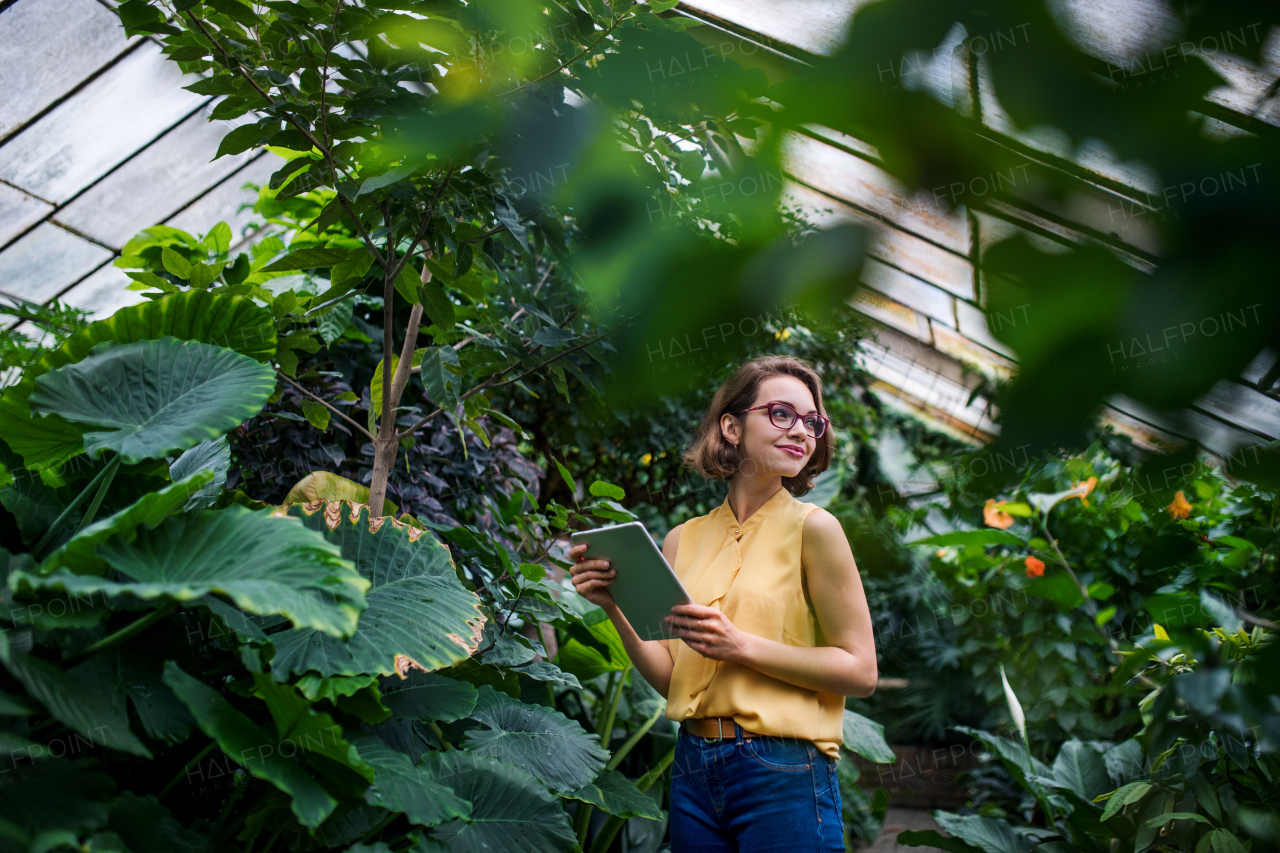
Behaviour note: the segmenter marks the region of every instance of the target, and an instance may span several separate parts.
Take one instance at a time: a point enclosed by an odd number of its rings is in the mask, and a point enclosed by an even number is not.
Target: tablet
[[[631,522],[570,534],[574,546],[585,542],[588,546],[583,558],[608,560],[616,571],[614,581],[608,588],[619,607],[641,640],[670,639],[674,637],[664,619],[676,604],[693,602],[641,521]]]

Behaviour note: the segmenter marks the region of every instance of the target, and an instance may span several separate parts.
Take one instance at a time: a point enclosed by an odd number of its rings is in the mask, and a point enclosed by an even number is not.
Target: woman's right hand
[[[606,608],[616,607],[616,603],[607,587],[615,580],[616,570],[611,568],[608,560],[594,559],[584,559],[583,555],[588,546],[585,542],[569,548],[568,554],[573,563],[571,570],[576,591],[593,604]]]

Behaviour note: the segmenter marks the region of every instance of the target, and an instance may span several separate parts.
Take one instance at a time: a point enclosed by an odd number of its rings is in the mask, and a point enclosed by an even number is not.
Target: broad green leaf
[[[1021,784],[1028,785],[1026,778],[1030,775],[1052,778],[1053,774],[1051,769],[1041,761],[1029,755],[1023,745],[1012,740],[994,735],[986,731],[966,726],[955,726],[954,730],[967,734],[988,746]]]
[[[241,153],[249,149],[264,144],[272,133],[258,124],[254,123],[239,126],[230,131],[222,140],[214,159],[218,159],[223,156]]]
[[[354,311],[355,299],[345,299],[335,304],[332,308],[320,315],[317,321],[318,333],[327,346],[332,346],[343,334],[350,324]]]
[[[471,729],[466,733],[465,746],[469,751],[493,757],[527,771],[558,793],[574,791],[585,785],[603,769],[610,754],[600,746],[598,734],[588,734],[576,720],[570,719],[558,711],[542,705],[528,705],[486,686],[480,687],[477,705],[469,717],[487,725],[489,729]]]
[[[362,735],[351,740],[361,758],[376,769],[376,777],[373,784],[365,793],[366,802],[396,812],[404,813],[411,823],[421,826],[433,826],[458,818],[466,818],[472,813],[471,804],[458,796],[448,787],[432,778],[429,771],[413,764],[408,756],[387,746],[374,735]]]
[[[114,670],[105,656],[93,658],[67,671],[40,658],[30,656],[13,648],[12,639],[15,635],[8,632],[0,632],[0,660],[12,675],[25,686],[29,694],[42,703],[52,716],[93,743],[148,758],[152,754],[130,730],[125,695],[116,688]]]
[[[1111,785],[1102,756],[1096,749],[1076,739],[1072,739],[1061,746],[1053,767],[1053,776],[1057,782],[1075,793],[1084,800],[1089,801],[1110,789]]]
[[[576,482],[570,474],[568,470],[559,460],[552,457],[559,473],[570,490],[571,494],[576,494],[578,488]]]
[[[171,744],[184,743],[189,737],[195,723],[187,708],[163,682],[163,667],[167,650],[141,637],[122,646],[118,652],[111,652],[118,660],[120,686],[131,702],[148,737]]]
[[[162,252],[162,263],[166,271],[185,281],[191,276],[192,265],[185,257],[169,247],[163,247]]]
[[[371,410],[375,417],[381,418],[383,413],[384,360],[380,360],[374,369],[370,386]],[[399,356],[393,354],[389,372],[394,387],[394,377],[399,364]],[[393,406],[398,405],[393,402]]]
[[[964,842],[989,853],[1027,853],[1032,845],[1015,831],[1008,822],[1000,819],[978,815],[963,817],[936,810],[933,816],[943,830]]]
[[[207,508],[214,503],[227,479],[231,461],[230,446],[224,434],[216,439],[203,442],[184,452],[170,467],[170,477],[176,483],[195,473],[206,470],[213,472],[213,479],[207,484],[191,495],[184,507],[187,511]]]
[[[598,497],[605,497],[620,501],[625,499],[625,491],[620,487],[598,480],[592,483],[589,489],[591,495]]]
[[[634,782],[617,770],[607,770],[586,785],[563,796],[590,803],[610,814],[625,818],[641,817],[656,820],[663,820],[663,812],[658,803],[646,793],[639,790]]]
[[[115,795],[115,786],[111,776],[96,771],[93,759],[68,760],[60,759],[39,762],[22,768],[21,784],[9,784],[0,800],[0,825],[8,830],[5,834],[19,843],[11,849],[29,850],[26,844],[39,833],[60,830],[71,832],[73,836],[102,827],[107,823],[111,803]]]
[[[83,434],[88,429],[55,416],[33,419],[28,401],[37,377],[53,369],[84,360],[96,345],[104,341],[128,343],[168,336],[226,347],[265,363],[276,354],[276,326],[270,312],[244,297],[187,290],[123,309],[106,319],[94,322],[66,340],[61,347],[44,354],[39,361],[27,368],[20,382],[6,389],[0,399],[0,434],[14,451],[20,454],[29,468],[50,466],[83,451]]]
[[[105,342],[96,346],[86,359],[39,376],[29,400],[33,411],[100,428],[83,434],[84,447],[90,458],[97,458],[104,450],[118,453],[127,464],[184,450],[217,437],[258,413],[275,389],[276,379],[272,368],[231,350],[170,337],[128,344]]]
[[[1200,823],[1210,824],[1210,820],[1206,817],[1197,813],[1189,812],[1171,812],[1161,814],[1146,821],[1144,825],[1149,828],[1156,828],[1170,821],[1179,820],[1193,820]]]
[[[427,770],[433,779],[451,788],[455,794],[473,804],[469,819],[451,821],[431,830],[430,837],[447,844],[453,853],[471,853],[482,850],[528,853],[569,853],[576,848],[576,837],[558,798],[547,792],[537,780],[517,767],[466,751],[456,749],[426,753],[418,765]]]
[[[328,268],[346,261],[350,253],[348,251],[323,248],[307,248],[297,250],[261,269],[260,272],[278,272],[322,268]]]
[[[73,574],[62,569],[45,577],[20,573],[13,582],[18,589],[57,589],[78,595],[103,594],[111,597],[128,596],[142,600],[169,599],[191,603],[213,593],[224,596],[246,612],[262,615],[284,614],[297,628],[338,636],[349,636],[355,629],[369,585],[342,556],[339,548],[292,518],[232,506],[225,509],[171,518],[155,529],[139,533],[132,543],[118,536],[97,545],[97,556],[122,575],[120,580]],[[73,571],[78,568],[77,555],[69,553],[64,562]]]
[[[165,664],[164,681],[189,708],[202,731],[217,742],[223,753],[244,767],[254,776],[270,783],[291,797],[291,811],[304,826],[314,829],[332,812],[338,803],[292,759],[297,748],[286,745],[232,706],[213,689],[186,673],[173,660]]]
[[[621,639],[611,621],[606,619],[587,628],[590,634],[607,646],[611,657],[607,658],[598,649],[572,638],[562,645],[556,660],[557,665],[565,671],[571,673],[583,682],[591,680],[601,674],[626,668],[629,660]]]
[[[1100,820],[1104,821],[1109,819],[1120,811],[1124,806],[1141,800],[1153,787],[1149,782],[1132,782],[1115,791],[1109,798]]]
[[[272,638],[276,651],[272,671],[297,673],[314,672],[322,676],[368,674],[392,675],[412,662],[428,670],[444,668],[472,656],[478,646],[485,620],[478,597],[461,585],[447,548],[434,537],[394,519],[370,519],[368,507],[344,502],[328,502],[289,506],[288,514],[322,535],[348,559],[370,586],[366,598],[369,607],[361,616],[358,630],[346,641],[312,631],[296,630],[275,634]]]
[[[424,283],[419,281],[418,288],[418,294],[421,299],[426,314],[435,325],[446,331],[453,329],[456,322],[455,307],[439,282],[432,278]]]
[[[393,678],[384,679],[381,688],[383,705],[392,710],[394,718],[418,721],[454,721],[469,716],[475,707],[479,693],[472,685],[433,673],[414,672],[410,673],[405,679]]]
[[[54,489],[45,484],[36,472],[23,469],[21,458],[0,443],[0,457],[7,470],[6,483],[0,487],[0,505],[14,516],[14,522],[24,543],[29,547],[39,541],[65,508]]]
[[[949,853],[983,853],[983,849],[966,843],[960,839],[943,835],[934,830],[910,830],[900,832],[896,837],[896,843],[900,846],[917,846],[934,848],[949,851]]]
[[[317,710],[292,686],[276,682],[267,673],[253,673],[253,679],[256,691],[266,704],[282,743],[292,743],[307,755],[319,755],[348,767],[367,781],[373,782],[374,769],[364,761],[353,745],[344,738],[341,726],[337,725],[329,714]]]
[[[309,423],[317,429],[323,431],[327,429],[330,421],[330,410],[318,402],[307,399],[302,401],[302,407],[304,415]]]
[[[410,263],[406,263],[400,271],[394,284],[395,289],[408,303],[415,304],[421,301],[421,295],[419,291],[420,285],[419,275]]]
[[[898,759],[885,740],[883,726],[846,708],[843,720],[843,746],[869,760],[878,763],[894,763]]]
[[[514,666],[512,670],[535,680],[552,682],[564,688],[578,691],[582,690],[582,685],[575,676],[562,670],[557,666],[545,660],[532,661]]]
[[[206,469],[193,472],[186,478],[175,482],[157,491],[146,493],[133,504],[106,518],[101,519],[80,531],[46,558],[42,565],[42,571],[47,574],[54,569],[64,567],[81,574],[105,575],[110,566],[96,554],[97,546],[113,536],[118,536],[125,542],[132,541],[140,527],[153,528],[182,508],[213,481],[214,471]]]
[[[219,222],[206,234],[201,242],[215,252],[220,253],[227,253],[232,245],[233,234],[229,225],[225,222]]]
[[[298,503],[310,503],[318,500],[331,501],[344,501],[354,504],[367,504],[369,497],[369,488],[353,481],[333,473],[320,471],[310,473],[291,488],[282,505]],[[398,514],[398,506],[390,500],[385,500],[383,515],[393,516]]]
[[[222,853],[229,849],[226,844],[212,836],[186,828],[152,795],[140,797],[128,791],[122,791],[116,800],[111,812],[107,828],[119,835],[130,853],[173,853],[178,850],[187,853]]]
[[[1006,545],[1014,547],[1025,547],[1025,542],[1017,536],[1004,531],[992,529],[964,531],[948,533],[916,540],[906,544],[913,545],[926,545],[942,547],[949,546],[976,546]]]
[[[463,381],[456,371],[461,369],[456,350],[451,346],[426,347],[421,359],[419,377],[429,398],[435,405],[452,412],[456,407],[463,392]]]

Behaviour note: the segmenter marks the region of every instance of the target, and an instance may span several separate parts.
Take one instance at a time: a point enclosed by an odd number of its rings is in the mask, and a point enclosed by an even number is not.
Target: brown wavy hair
[[[727,480],[740,468],[741,451],[725,439],[720,428],[721,415],[737,412],[752,406],[763,380],[776,375],[792,376],[805,384],[812,394],[819,414],[826,416],[822,395],[822,378],[806,360],[790,356],[771,355],[758,357],[740,365],[718,390],[695,431],[692,442],[683,455],[683,461],[705,478]],[[829,426],[821,438],[816,439],[816,449],[798,476],[782,478],[783,487],[797,498],[813,489],[815,477],[829,468],[834,448],[834,431]]]

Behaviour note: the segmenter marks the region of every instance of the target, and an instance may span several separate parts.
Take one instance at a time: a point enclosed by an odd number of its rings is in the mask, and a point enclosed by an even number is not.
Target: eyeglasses
[[[807,434],[816,438],[821,437],[830,423],[829,419],[817,414],[800,415],[791,405],[781,402],[771,402],[766,404],[738,411],[733,414],[742,414],[759,409],[767,409],[770,421],[777,429],[788,430],[796,423],[797,419],[802,419],[803,425]]]

